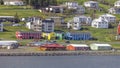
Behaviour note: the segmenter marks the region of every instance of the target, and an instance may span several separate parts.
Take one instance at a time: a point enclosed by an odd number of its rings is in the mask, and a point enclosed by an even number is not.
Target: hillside
[[[39,16],[43,18],[51,16],[64,16],[66,19],[65,18],[66,22],[71,19],[75,16],[75,14],[71,14],[67,15],[63,14],[56,14],[46,13],[48,14],[41,13],[36,9],[34,9],[30,6],[6,6],[0,5],[0,16],[5,15],[3,16],[12,15],[14,16],[16,13],[19,15],[19,18],[33,16]],[[93,37],[97,38],[98,40],[96,41],[104,42],[108,42],[115,41],[116,30],[117,28],[117,24],[113,24],[114,28],[108,29],[99,29],[93,28],[89,26],[85,26],[81,27],[83,28],[83,30],[80,31],[83,31],[90,31]],[[23,26],[17,27],[10,26],[10,27],[7,26],[3,28],[7,31],[5,31],[0,33],[0,39],[6,39],[4,40],[9,39],[16,39],[15,36],[15,31],[21,30],[26,31],[30,31]],[[96,14],[96,19],[99,15],[107,13],[108,9],[113,5],[116,0],[103,0],[105,1],[101,0],[103,1],[99,0],[95,0],[100,2],[99,6],[104,10],[100,12],[98,11],[96,11],[95,16]],[[59,4],[62,4],[67,1],[75,1],[73,0],[57,0]],[[80,4],[78,5],[83,5],[84,2],[89,0],[75,0]],[[74,30],[70,30],[61,28],[54,28],[57,30],[62,30],[66,32],[67,31],[72,31]],[[86,15],[90,16],[92,11],[86,11],[88,12],[84,15]],[[120,19],[120,15],[114,15],[117,16],[117,20],[120,20],[119,17]],[[81,32],[79,31],[77,31],[75,32]],[[89,30],[84,30],[87,29]],[[24,43],[26,42],[25,40]],[[22,21],[21,23],[23,23]],[[29,41],[28,39],[27,41]],[[78,40],[77,42],[79,42]]]

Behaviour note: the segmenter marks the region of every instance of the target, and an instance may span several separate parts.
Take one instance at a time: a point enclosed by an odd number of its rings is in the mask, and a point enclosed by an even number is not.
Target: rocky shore
[[[76,56],[85,55],[98,56],[120,56],[120,52],[118,51],[49,51],[51,52],[46,51],[44,52],[0,52],[0,56]]]

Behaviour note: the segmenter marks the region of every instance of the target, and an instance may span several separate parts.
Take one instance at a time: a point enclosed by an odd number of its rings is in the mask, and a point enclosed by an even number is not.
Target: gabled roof
[[[104,15],[100,15],[100,17],[116,17],[114,15],[108,14],[102,14]]]
[[[103,22],[109,22],[105,19],[97,18],[99,19],[95,19],[92,21]]]

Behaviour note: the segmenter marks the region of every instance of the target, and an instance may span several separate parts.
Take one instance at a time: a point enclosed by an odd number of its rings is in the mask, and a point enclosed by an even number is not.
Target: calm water
[[[44,56],[46,57],[42,56],[24,56],[16,57],[18,56],[14,57],[16,56],[12,57],[0,57],[0,68],[120,68],[120,56]]]

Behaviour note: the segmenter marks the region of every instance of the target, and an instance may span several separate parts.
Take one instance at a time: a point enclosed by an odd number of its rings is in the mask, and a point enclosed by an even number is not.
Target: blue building
[[[65,35],[65,39],[68,40],[89,40],[91,38],[91,34],[88,32],[83,32],[77,33],[67,32]]]

